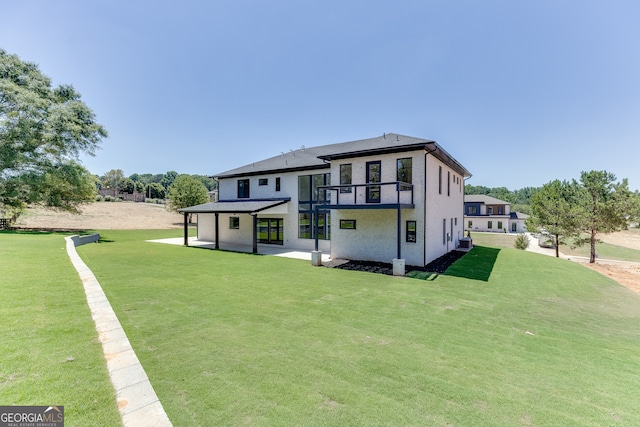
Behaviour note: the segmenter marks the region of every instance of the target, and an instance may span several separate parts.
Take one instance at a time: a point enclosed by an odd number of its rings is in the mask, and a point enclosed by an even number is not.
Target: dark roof
[[[514,220],[519,219],[524,219],[526,220],[529,216],[529,215],[519,212],[511,212],[510,215],[510,219]]]
[[[283,199],[255,200],[236,200],[211,202],[194,206],[181,209],[178,209],[178,212],[183,213],[246,213],[253,214],[278,205],[284,204],[290,201],[290,197]]]
[[[420,150],[426,150],[462,175],[470,177],[470,172],[454,159],[434,141],[396,134],[385,134],[378,137],[360,140],[313,147],[305,147],[267,159],[256,162],[218,174],[214,178],[227,178],[279,172],[330,168],[329,162],[334,159],[359,157],[371,155]]]
[[[481,203],[485,204],[500,205],[506,205],[511,203],[498,199],[490,196],[484,195],[464,195],[464,202]]]

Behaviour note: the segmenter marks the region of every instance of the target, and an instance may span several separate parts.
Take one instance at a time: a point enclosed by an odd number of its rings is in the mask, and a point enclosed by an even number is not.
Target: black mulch
[[[389,275],[393,275],[393,268],[392,264],[379,262],[350,260],[346,261],[337,260],[324,263],[325,267],[342,269],[346,270],[361,271]],[[424,267],[420,267],[407,265],[405,269],[407,273],[413,271],[420,271],[440,274],[445,272],[450,265],[465,255],[465,252],[457,251],[452,251],[433,261]]]

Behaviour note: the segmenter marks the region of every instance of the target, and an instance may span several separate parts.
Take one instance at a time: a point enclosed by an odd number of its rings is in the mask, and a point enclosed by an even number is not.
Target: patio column
[[[184,217],[184,246],[188,246],[188,215],[190,215],[186,212],[183,213]]]
[[[252,251],[253,255],[258,253],[257,248],[258,222],[257,214],[252,214],[253,220],[253,247]]]
[[[219,213],[215,213],[215,249],[219,249]]]
[[[397,210],[397,259],[401,259],[401,245],[402,231],[401,214],[401,210],[400,205]]]

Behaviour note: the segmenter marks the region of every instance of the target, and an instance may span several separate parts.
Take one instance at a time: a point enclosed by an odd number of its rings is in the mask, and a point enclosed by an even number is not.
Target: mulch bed
[[[322,264],[326,267],[331,268],[337,268],[346,270],[370,272],[373,273],[391,275],[393,274],[393,267],[391,263],[374,262],[370,261],[346,260],[333,260]],[[448,269],[450,265],[465,255],[465,252],[457,251],[452,251],[433,261],[424,267],[412,266],[409,265],[405,266],[406,272],[418,271],[442,274]]]

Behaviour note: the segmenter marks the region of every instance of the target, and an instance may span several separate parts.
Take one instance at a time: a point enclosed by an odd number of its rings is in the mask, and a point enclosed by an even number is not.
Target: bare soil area
[[[64,230],[127,229],[164,229],[177,228],[183,226],[183,216],[174,212],[167,211],[164,205],[128,202],[97,202],[82,206],[82,213],[78,215],[39,208],[28,209],[26,213],[19,217],[15,227],[26,229]]]

